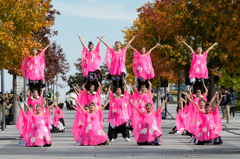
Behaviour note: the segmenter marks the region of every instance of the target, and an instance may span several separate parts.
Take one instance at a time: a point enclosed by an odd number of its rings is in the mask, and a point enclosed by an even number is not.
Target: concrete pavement
[[[63,109],[66,120],[67,131],[64,133],[52,133],[52,147],[22,147],[18,146],[19,134],[15,126],[7,126],[7,128],[4,132],[0,131],[0,159],[9,159],[14,158],[21,159],[42,158],[63,159],[67,158],[86,159],[100,159],[113,158],[120,159],[124,158],[135,159],[156,159],[167,158],[171,159],[188,158],[236,158],[240,158],[240,135],[235,135],[240,133],[240,113],[236,113],[235,120],[232,120],[228,127],[228,131],[222,131],[221,135],[224,141],[224,145],[195,145],[188,142],[189,140],[187,136],[171,134],[168,134],[175,125],[175,120],[163,120],[162,127],[163,134],[162,138],[163,142],[161,146],[138,146],[132,136],[132,142],[126,142],[119,134],[119,138],[114,142],[110,142],[109,146],[100,147],[102,146],[77,146],[72,137],[71,130],[74,118],[75,111],[69,111],[64,108]],[[176,105],[169,105],[168,108],[169,111],[175,118],[176,114]],[[107,119],[107,111],[104,112],[104,129],[106,133],[108,126]],[[226,121],[222,122],[226,124]]]

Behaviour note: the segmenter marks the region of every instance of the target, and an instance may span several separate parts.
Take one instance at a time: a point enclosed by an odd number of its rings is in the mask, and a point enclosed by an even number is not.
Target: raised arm
[[[99,92],[101,91],[102,87],[101,83],[98,81],[97,80],[98,84],[98,88]]]
[[[30,95],[30,89],[29,87],[26,91],[27,95],[27,99]]]
[[[110,47],[106,42],[101,39],[103,38],[97,37],[102,43],[103,41],[103,44],[107,46],[109,48]]]
[[[208,48],[206,52],[208,53],[211,49],[213,49],[214,46],[218,45],[218,43],[214,43],[210,48]]]
[[[215,94],[209,103],[209,104],[213,105],[212,104],[216,98],[218,94],[217,90]]]
[[[72,98],[74,101],[75,99],[75,101],[78,105],[82,111],[82,112],[87,113],[85,110],[76,99],[77,98],[71,97],[69,98]],[[76,109],[75,108],[75,110],[76,110]]]
[[[190,103],[191,102],[195,105],[193,106],[197,106],[196,102],[191,99],[187,94],[187,93],[182,92],[182,94],[186,95],[186,96]]]
[[[111,93],[112,92],[111,89],[113,83],[112,82],[108,88],[108,92]]]
[[[183,109],[183,103],[184,99],[182,97],[179,102],[180,106],[180,109]]]
[[[78,34],[77,36],[79,37],[80,41],[83,46],[84,48],[85,46],[80,36]]]
[[[204,79],[203,80],[203,84],[205,91],[205,93],[204,93],[207,98],[208,92],[208,90],[205,84]]]
[[[115,98],[115,96],[111,98],[110,98],[104,105],[101,109],[101,111],[103,111],[110,101],[111,99]]]
[[[127,99],[130,103],[139,113],[140,114],[142,115],[142,113],[140,109],[133,104],[131,100]]]
[[[127,49],[130,45],[137,35],[133,36],[132,38],[128,43],[125,48]]]
[[[189,90],[190,97],[191,95],[192,97],[192,91],[194,84],[195,83],[193,83]]]
[[[225,95],[221,95],[221,96],[217,104],[217,106],[219,106],[222,100]]]
[[[169,97],[170,96],[166,97],[166,98],[159,108],[158,109],[163,107],[167,101]]]
[[[43,96],[43,88],[41,88],[41,94],[40,94],[42,98]]]
[[[85,89],[85,85],[87,84],[88,80],[87,78],[87,81],[82,85],[82,89]]]
[[[159,44],[158,42],[154,47],[149,50],[149,54],[150,53],[157,47],[161,45]]]
[[[25,101],[23,97],[22,100],[24,104],[27,108],[29,110],[31,110],[28,105]],[[20,97],[22,97],[21,95]]]
[[[45,50],[49,49],[47,48],[52,44],[49,44],[43,49]]]
[[[17,97],[19,107],[21,108],[19,109],[23,109],[21,104],[20,101],[20,97]]]
[[[194,51],[188,44],[187,45],[185,41],[180,41],[192,52],[190,53],[194,53]]]
[[[54,107],[56,103],[58,98],[59,98],[59,95],[49,107],[48,110],[49,112],[52,108],[53,107]]]
[[[149,85],[149,89],[148,89],[151,93],[152,86],[151,82],[148,80]]]
[[[73,88],[76,94],[80,93],[79,92],[79,90],[78,92],[76,86],[73,86]]]

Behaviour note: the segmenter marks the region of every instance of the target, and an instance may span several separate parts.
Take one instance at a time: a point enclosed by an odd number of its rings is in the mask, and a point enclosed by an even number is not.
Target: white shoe
[[[81,144],[79,140],[77,143],[77,146],[81,146]]]
[[[132,140],[126,137],[125,139],[128,143],[129,142]]]
[[[131,130],[129,130],[129,134],[131,134]]]
[[[234,120],[236,118],[233,117],[232,119]]]
[[[183,134],[179,131],[178,131],[174,134]]]
[[[111,142],[114,142],[116,140],[112,139]]]

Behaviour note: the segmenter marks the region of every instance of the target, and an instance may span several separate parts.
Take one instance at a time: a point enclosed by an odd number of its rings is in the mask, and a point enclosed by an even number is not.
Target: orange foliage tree
[[[240,38],[240,28],[239,26],[240,22],[239,18],[240,12],[240,4],[238,1],[226,0],[210,1],[212,0],[179,0],[175,1],[169,0],[155,0],[154,3],[147,3],[143,6],[137,9],[139,13],[138,17],[134,22],[132,27],[128,28],[124,31],[126,41],[128,41],[132,35],[137,34],[139,35],[132,45],[136,48],[141,48],[141,46],[145,46],[149,48],[156,44],[150,35],[157,37],[161,34],[161,43],[162,45],[160,49],[153,52],[151,56],[156,76],[162,76],[162,73],[166,70],[157,69],[157,65],[156,61],[167,60],[163,64],[165,68],[169,68],[169,74],[166,74],[176,78],[173,76],[180,72],[186,76],[188,76],[192,58],[190,51],[186,50],[186,47],[181,44],[182,39],[195,49],[200,45],[202,46],[204,51],[215,42],[219,42],[219,46],[213,50],[208,55],[208,64],[210,79],[210,84],[211,88],[210,92],[210,96],[213,96],[214,92],[214,84],[213,80],[214,74],[214,68],[218,67],[223,68],[231,72],[235,71],[239,73],[239,65],[238,61],[240,57],[239,53],[240,45],[239,46]],[[177,37],[180,40],[176,40]]]

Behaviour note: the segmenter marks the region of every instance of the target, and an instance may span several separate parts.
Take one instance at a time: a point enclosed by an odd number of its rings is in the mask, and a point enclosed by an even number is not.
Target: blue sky
[[[67,75],[73,75],[76,71],[74,64],[76,62],[77,58],[81,57],[82,46],[77,36],[77,35],[81,35],[83,41],[87,46],[88,41],[92,41],[96,45],[98,41],[97,36],[106,35],[104,39],[110,46],[114,45],[114,42],[118,40],[119,41],[124,42],[123,36],[124,34],[120,31],[128,27],[132,26],[133,22],[137,17],[138,13],[137,13],[136,9],[142,6],[146,2],[152,2],[152,0],[97,0],[53,0],[52,3],[57,10],[61,12],[61,15],[56,17],[55,25],[51,28],[58,31],[58,36],[51,38],[52,43],[55,40],[63,49],[70,64],[70,70]],[[9,92],[12,87],[12,76],[7,74],[7,71],[5,71],[5,90]],[[64,88],[58,88],[61,95],[60,99],[65,97],[65,92],[69,90],[69,86]],[[106,52],[106,47],[102,43],[100,49],[101,49],[102,61],[104,60]],[[61,84],[67,85],[67,84],[60,81]]]

